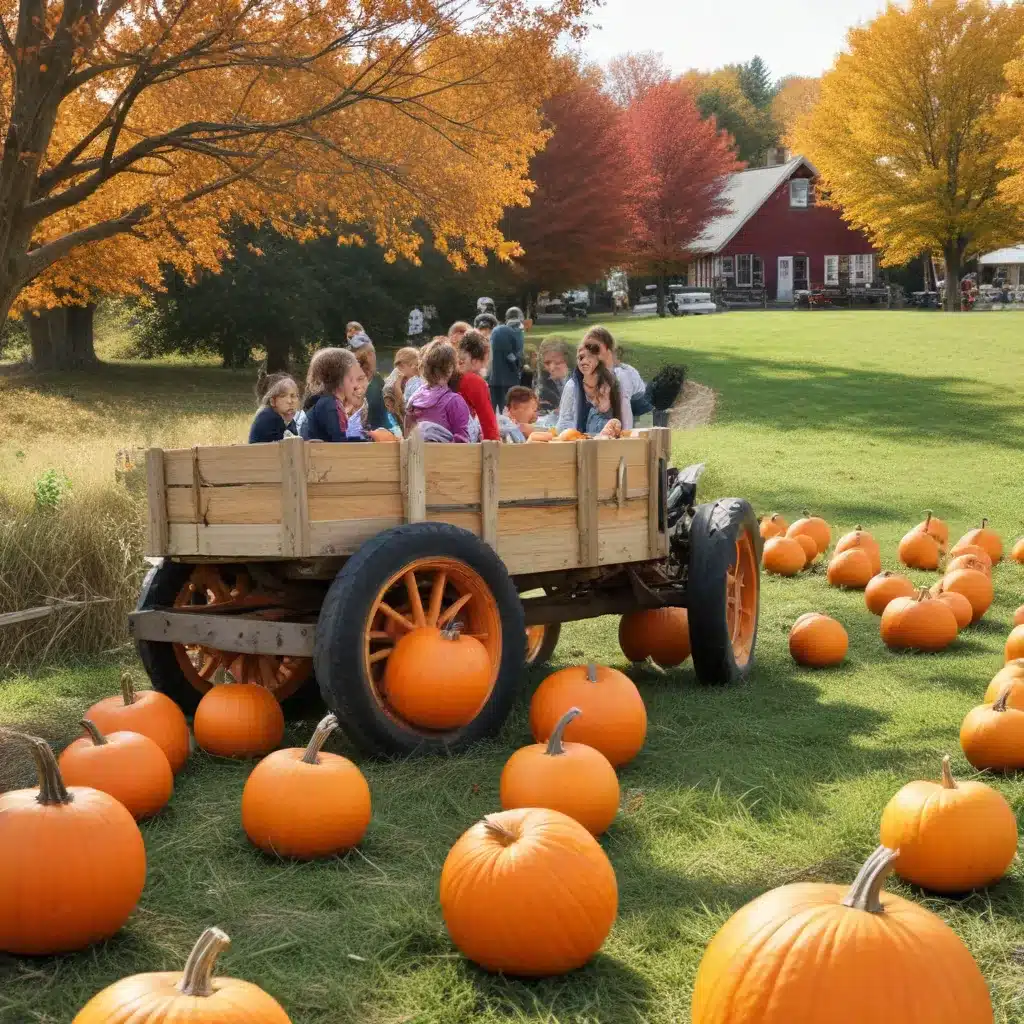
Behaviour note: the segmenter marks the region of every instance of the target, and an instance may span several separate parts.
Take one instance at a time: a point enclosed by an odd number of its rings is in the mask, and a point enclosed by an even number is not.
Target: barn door
[[[778,261],[777,292],[776,297],[778,301],[790,301],[793,297],[793,258],[789,256],[779,256]]]

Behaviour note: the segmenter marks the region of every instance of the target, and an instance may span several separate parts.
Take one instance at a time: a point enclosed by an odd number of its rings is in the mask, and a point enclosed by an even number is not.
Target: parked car
[[[683,293],[671,295],[671,299],[676,306],[675,315],[702,315],[716,313],[717,307],[713,300],[710,292],[696,292],[694,293]]]

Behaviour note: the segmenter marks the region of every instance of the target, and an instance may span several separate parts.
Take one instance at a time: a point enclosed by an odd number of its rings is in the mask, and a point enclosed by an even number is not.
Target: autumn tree
[[[780,80],[772,102],[772,117],[778,128],[781,141],[792,149],[792,132],[797,122],[812,111],[820,96],[821,79],[817,77],[794,76],[787,76]]]
[[[946,266],[945,307],[959,310],[959,280],[965,256],[1019,239],[1024,231],[1021,208],[1000,187],[1010,170],[1002,165],[1011,159],[1006,118],[996,117],[997,101],[1006,88],[1005,64],[1013,57],[1024,29],[1024,8],[979,0],[914,0],[907,9],[891,5],[875,20],[848,33],[848,48],[822,80],[820,99],[811,112],[796,124],[796,145],[818,168],[825,191],[850,224],[866,232],[888,266],[902,265],[923,252],[943,254]]]
[[[658,311],[663,317],[666,277],[687,262],[689,247],[712,219],[726,210],[722,195],[725,177],[742,166],[737,162],[729,135],[701,116],[689,88],[681,82],[658,85],[630,107],[624,119],[624,142],[632,156],[632,168],[627,195],[630,219],[629,258],[632,266],[658,279]]]
[[[640,99],[652,88],[671,80],[672,74],[665,64],[662,53],[649,51],[627,52],[614,58],[609,62],[605,79],[606,89],[608,93],[617,104],[624,109]]]
[[[502,211],[527,200],[529,160],[545,141],[539,107],[553,87],[550,56],[559,37],[577,32],[590,0],[482,0],[469,6],[460,0],[364,0],[356,6],[344,0],[248,0],[226,4],[213,0],[0,0],[0,127],[3,131],[0,184],[0,316],[16,309],[86,301],[98,290],[127,291],[159,283],[163,261],[187,275],[216,266],[228,253],[224,227],[234,216],[252,224],[265,222],[295,237],[312,237],[340,223],[377,240],[391,256],[415,258],[423,239],[415,225],[422,221],[453,265],[461,267],[515,250],[499,230]]]
[[[758,107],[751,99],[751,95],[762,100],[760,80],[755,74],[747,74],[745,83],[741,78],[742,65],[730,65],[711,72],[688,71],[681,78],[693,91],[698,109],[704,118],[714,118],[717,126],[732,135],[739,160],[754,164],[761,163],[768,149],[778,143],[778,130],[771,113],[770,99],[766,107]]]

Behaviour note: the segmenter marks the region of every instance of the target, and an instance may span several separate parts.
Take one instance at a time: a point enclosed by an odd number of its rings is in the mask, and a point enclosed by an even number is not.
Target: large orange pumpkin
[[[774,537],[786,535],[785,534],[789,527],[789,523],[778,513],[773,513],[769,516],[763,517],[760,522],[759,528],[762,539],[768,540]]]
[[[926,519],[915,528],[930,535],[938,542],[940,549],[944,551],[948,545],[949,535],[949,528],[947,523],[935,516],[930,510],[926,510]]]
[[[362,840],[371,819],[371,795],[367,782],[358,767],[345,757],[321,750],[323,745],[338,723],[336,716],[328,713],[319,723],[306,748],[288,748],[275,751],[259,762],[247,779],[241,801],[242,825],[250,841],[262,851],[278,856],[306,859],[332,856],[357,845]]]
[[[1013,546],[1010,557],[1015,561],[1021,564],[1024,564],[1024,538],[1019,538]]]
[[[789,647],[791,655],[799,664],[817,668],[833,666],[842,662],[848,650],[848,635],[843,626],[835,620],[821,613],[806,613],[798,618],[791,629],[789,636]]]
[[[962,749],[969,762],[978,769],[1017,770],[1024,768],[1024,712],[1008,705],[1010,687],[1007,686],[994,703],[977,706],[968,713],[961,726],[960,739]]]
[[[932,598],[927,589],[922,588],[915,597],[896,598],[887,605],[881,617],[880,630],[883,641],[892,649],[911,649],[932,652],[944,649],[956,639],[958,632],[957,622],[953,610],[947,605]]]
[[[980,559],[986,563],[990,570],[992,566],[992,561],[987,551],[983,548],[976,544],[972,544],[961,540],[954,547],[950,552],[950,557],[951,561],[955,560],[960,557],[971,556]]]
[[[264,756],[281,744],[284,732],[284,717],[279,703],[270,691],[256,683],[227,683],[213,686],[204,694],[194,714],[193,728],[197,744],[208,753],[225,757],[244,759]]]
[[[1003,556],[1003,546],[1002,541],[998,533],[987,526],[988,522],[987,518],[982,518],[980,527],[969,531],[962,537],[959,543],[977,545],[985,550],[994,564],[1000,562]]]
[[[546,744],[535,744],[520,748],[506,762],[500,781],[500,801],[503,809],[542,807],[559,811],[573,818],[595,835],[600,835],[610,826],[618,810],[620,791],[615,769],[603,754],[586,744],[562,742],[566,725],[582,713],[579,708],[571,708],[562,716]]]
[[[983,702],[989,704],[994,703],[1006,690],[1008,706],[1024,711],[1024,658],[1006,663],[994,676],[987,687]]]
[[[810,536],[806,534],[797,534],[792,539],[796,541],[803,549],[805,558],[805,566],[809,566],[819,557],[819,552],[815,540]]]
[[[884,571],[871,578],[865,590],[865,604],[873,614],[881,616],[889,602],[898,597],[913,597],[916,593],[916,589],[911,581],[905,576],[888,571]]]
[[[940,549],[938,541],[931,535],[916,528],[907,533],[900,541],[898,549],[898,555],[901,562],[909,567],[924,570],[933,570],[938,567],[940,558]]]
[[[915,781],[907,784],[890,800],[881,817],[880,843],[899,852],[895,865],[896,872],[912,883],[936,892],[959,893],[986,886],[1002,878],[1016,854],[1018,839],[1016,816],[1002,795],[984,783],[972,781],[956,783],[950,769],[950,757],[943,757],[941,782]]]
[[[1004,660],[1008,663],[1017,659],[1024,659],[1024,625],[1014,626],[1014,628],[1009,635],[1005,644],[1004,651],[1005,656]]]
[[[788,537],[774,537],[765,543],[763,550],[763,564],[766,571],[775,574],[786,576],[793,576],[805,567],[807,559],[803,548],[794,538]]]
[[[642,662],[648,657],[663,668],[675,667],[683,663],[691,654],[687,610],[680,608],[667,607],[658,609],[642,610],[629,613],[620,618],[618,636],[621,649],[630,662]]]
[[[853,531],[843,536],[836,544],[834,555],[855,549],[863,550],[869,557],[872,568],[872,576],[881,572],[881,552],[878,543],[870,533],[864,530],[858,524]]]
[[[882,890],[897,853],[880,846],[865,864],[850,888],[834,884],[796,883],[770,891],[737,911],[708,945],[696,977],[691,1010],[691,1024],[931,1024],[993,1024],[988,985],[961,939],[936,915],[919,905]]]
[[[91,787],[66,787],[54,755],[44,739],[4,730],[5,738],[29,745],[38,770],[38,788],[13,790],[0,794],[0,951],[18,955],[52,955],[75,951],[113,936],[126,922],[142,894],[146,872],[146,854],[142,836],[132,814],[115,798]]]
[[[980,620],[991,605],[994,598],[993,580],[983,572],[969,569],[960,569],[943,576],[941,589],[943,592],[952,591],[961,594],[970,601],[973,613],[972,621],[976,622]]]
[[[611,928],[617,914],[617,885],[614,870],[594,836],[570,816],[549,809],[525,808],[491,814],[464,833],[449,852],[440,875],[440,900],[443,918],[453,943],[465,956],[486,970],[519,976],[546,976],[562,974],[582,966],[598,951]]]
[[[937,595],[933,595],[938,600],[948,605],[953,612],[957,622],[958,629],[962,630],[971,624],[973,620],[973,609],[968,599],[956,591],[940,591]]]
[[[835,587],[851,589],[865,589],[875,572],[871,559],[867,551],[861,548],[851,548],[833,556],[829,564],[827,574],[829,584]]]
[[[139,733],[120,731],[104,736],[91,720],[85,719],[80,723],[88,736],[73,741],[62,753],[58,763],[66,784],[72,786],[88,786],[106,793],[122,803],[136,819],[140,820],[159,813],[170,799],[173,789],[173,776],[165,753],[154,741]]]
[[[647,727],[646,709],[637,688],[627,676],[611,667],[590,664],[560,670],[548,676],[535,691],[530,706],[530,727],[535,740],[541,743],[547,741],[567,708],[578,707],[584,713],[565,727],[564,734],[566,740],[586,744],[600,751],[616,768],[632,760],[643,746]]]
[[[131,674],[126,672],[121,675],[121,695],[103,699],[89,708],[83,717],[89,719],[105,734],[121,731],[137,732],[149,737],[164,751],[172,770],[176,774],[183,768],[190,751],[190,740],[188,724],[180,707],[166,695],[154,690],[136,692]]]
[[[95,995],[77,1014],[71,1024],[180,1024],[290,1024],[290,1019],[279,1003],[256,985],[239,979],[212,975],[219,954],[230,945],[230,938],[220,929],[212,927],[205,930],[195,945],[182,971],[143,973],[121,979]]]
[[[787,531],[787,537],[793,537],[799,534],[805,534],[811,537],[815,542],[819,556],[825,552],[831,542],[831,531],[827,522],[823,518],[811,515],[806,509],[802,518],[794,522]]]
[[[461,635],[458,622],[443,628],[424,626],[406,633],[395,646],[385,666],[384,689],[388,702],[406,720],[420,727],[437,730],[455,729],[466,725],[476,717],[489,695],[492,684],[492,665],[487,649],[474,637]]]

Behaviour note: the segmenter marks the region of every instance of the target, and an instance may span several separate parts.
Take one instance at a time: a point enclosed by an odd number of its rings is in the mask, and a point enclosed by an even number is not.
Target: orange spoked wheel
[[[727,620],[734,656],[738,665],[745,665],[751,658],[756,635],[759,599],[759,576],[758,559],[751,539],[745,531],[736,542],[736,558],[727,575]]]

